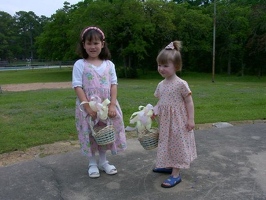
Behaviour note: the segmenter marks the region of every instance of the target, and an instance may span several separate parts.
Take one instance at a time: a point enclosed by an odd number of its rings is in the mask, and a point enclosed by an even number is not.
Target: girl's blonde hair
[[[182,42],[180,41],[173,41],[163,49],[160,51],[156,59],[157,63],[161,65],[166,64],[170,62],[174,62],[173,63],[177,71],[181,71],[182,67],[182,62],[181,51],[180,53],[182,46]]]

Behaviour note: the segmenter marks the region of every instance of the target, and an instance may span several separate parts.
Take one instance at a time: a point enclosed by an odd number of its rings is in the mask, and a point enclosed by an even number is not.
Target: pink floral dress
[[[160,99],[157,104],[159,121],[159,140],[158,145],[156,167],[159,168],[167,167],[180,168],[189,168],[191,163],[197,156],[194,134],[194,131],[187,131],[186,126],[187,121],[188,117],[186,108],[185,106],[184,97],[191,94],[189,87],[186,81],[183,80],[178,77],[170,82],[164,80],[159,83],[157,87],[154,95]]]
[[[81,150],[83,154],[89,157],[92,155],[92,152],[96,152],[100,150],[111,150],[111,154],[116,154],[120,151],[126,149],[126,140],[122,112],[118,100],[116,105],[117,115],[115,118],[111,118],[113,124],[116,131],[115,138],[115,142],[113,143],[101,146],[97,144],[91,133],[90,127],[88,123],[88,118],[84,113],[80,111],[79,107],[80,103],[79,99],[77,97],[76,104],[76,126],[81,147]],[[93,96],[97,95],[103,102],[106,98],[110,99],[111,77],[111,72],[110,68],[109,61],[107,61],[107,65],[102,75],[98,74],[93,67],[89,63],[84,60],[84,69],[82,77],[82,88],[86,95],[88,100]]]

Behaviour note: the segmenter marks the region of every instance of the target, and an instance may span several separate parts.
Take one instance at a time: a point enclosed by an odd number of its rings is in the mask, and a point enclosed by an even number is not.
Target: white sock
[[[94,152],[90,158],[89,156],[89,166],[97,165],[95,154]]]
[[[99,165],[103,165],[108,162],[106,159],[106,151],[102,150],[100,151],[99,152]]]

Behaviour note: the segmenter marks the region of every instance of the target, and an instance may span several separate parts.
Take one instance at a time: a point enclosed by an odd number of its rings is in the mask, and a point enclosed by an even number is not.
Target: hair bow
[[[169,49],[173,50],[174,48],[173,42],[169,43],[165,48],[165,49]]]

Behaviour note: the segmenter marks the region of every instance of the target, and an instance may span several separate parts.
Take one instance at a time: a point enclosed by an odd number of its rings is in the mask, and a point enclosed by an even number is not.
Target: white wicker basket
[[[93,136],[98,145],[106,145],[114,142],[115,140],[115,130],[112,123],[110,119],[108,117],[108,124],[107,124],[103,126],[94,126],[93,127],[91,117],[89,120],[89,124],[92,132],[92,136]]]
[[[151,150],[157,147],[158,146],[159,132],[158,128],[152,128],[149,130],[145,129],[141,131],[137,131],[138,135],[138,139],[140,143],[146,151],[147,150]]]

